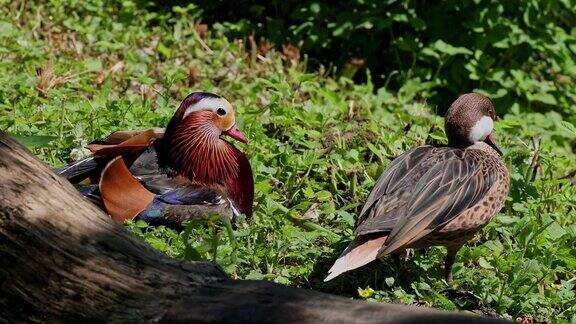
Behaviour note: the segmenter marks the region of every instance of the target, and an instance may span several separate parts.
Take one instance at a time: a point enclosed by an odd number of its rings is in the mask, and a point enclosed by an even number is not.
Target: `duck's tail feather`
[[[54,169],[57,174],[61,175],[65,178],[72,183],[77,183],[92,175],[96,171],[102,169],[102,164],[97,161],[93,156],[88,158],[74,162],[65,166]]]
[[[384,236],[356,239],[346,248],[328,272],[328,276],[324,280],[325,282],[333,279],[343,273],[360,267],[376,259],[379,255],[379,251],[386,241],[387,235]]]

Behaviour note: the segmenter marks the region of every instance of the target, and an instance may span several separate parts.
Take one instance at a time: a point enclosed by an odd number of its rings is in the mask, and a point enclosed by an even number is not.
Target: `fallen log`
[[[318,322],[399,323],[463,321],[470,323],[502,322],[495,319],[407,306],[356,301],[303,289],[292,288],[265,281],[236,281],[229,279],[219,267],[211,263],[177,261],[162,254],[134,236],[80,196],[72,185],[57,175],[4,133],[0,131],[0,320],[11,322],[81,321],[114,322]]]

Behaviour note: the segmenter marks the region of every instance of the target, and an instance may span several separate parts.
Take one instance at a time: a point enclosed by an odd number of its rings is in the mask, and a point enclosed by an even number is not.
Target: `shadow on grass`
[[[392,297],[392,302],[401,303],[402,293],[407,299],[413,296],[417,300],[422,300],[434,294],[442,296],[451,302],[458,310],[469,311],[494,317],[499,317],[497,312],[483,304],[480,298],[471,292],[458,288],[453,283],[452,288],[443,282],[444,272],[444,264],[442,258],[446,252],[444,249],[415,249],[413,254],[407,259],[402,258],[398,255],[394,256],[386,256],[372,262],[365,266],[345,273],[328,282],[323,281],[329,270],[340,254],[346,247],[349,242],[340,242],[333,245],[335,253],[331,255],[324,255],[318,259],[308,280],[311,289],[327,293],[360,299],[358,288],[365,289],[369,287],[377,291],[382,291],[392,294],[400,289],[398,297]],[[434,287],[427,291],[418,291],[418,283]],[[416,302],[415,305],[425,305],[428,303]],[[437,304],[432,307],[442,307]]]

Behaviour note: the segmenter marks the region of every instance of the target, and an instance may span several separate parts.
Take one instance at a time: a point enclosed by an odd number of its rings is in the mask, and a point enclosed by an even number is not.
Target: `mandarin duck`
[[[246,156],[231,143],[220,137],[226,135],[245,144],[248,140],[236,125],[234,109],[228,101],[222,97],[208,92],[194,92],[186,97],[173,116],[165,129],[152,129],[145,131],[121,131],[113,133],[103,139],[90,143],[87,147],[92,153],[91,157],[60,168],[56,171],[75,185],[85,196],[102,207],[119,224],[128,219],[144,220],[150,223],[164,224],[177,226],[189,219],[206,217],[215,213],[234,221],[239,214],[251,217],[254,192],[254,182],[250,164]]]
[[[383,172],[362,208],[355,230],[355,237],[335,262],[324,281],[330,280],[345,272],[358,268],[378,258],[393,253],[401,252],[406,249],[441,245],[447,247],[447,254],[445,258],[445,279],[449,284],[452,280],[452,267],[457,251],[500,210],[508,194],[509,186],[509,174],[501,158],[502,153],[495,144],[492,133],[495,111],[491,100],[479,94],[469,93],[461,96],[451,105],[445,117],[445,130],[448,140],[448,146],[438,147],[427,145],[412,149],[397,157]]]

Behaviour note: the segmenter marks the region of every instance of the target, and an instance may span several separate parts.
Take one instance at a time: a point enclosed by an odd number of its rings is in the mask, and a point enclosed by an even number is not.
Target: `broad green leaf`
[[[566,121],[561,121],[560,124],[563,127],[574,135],[576,136],[576,126]]]
[[[433,44],[433,48],[440,52],[447,54],[451,56],[462,54],[463,55],[470,55],[474,53],[468,49],[464,47],[456,47],[443,41],[444,40],[438,40]]]
[[[171,49],[169,48],[161,42],[159,42],[157,46],[157,48],[158,52],[164,56],[166,58],[170,58],[172,53]]]
[[[16,33],[16,29],[11,23],[4,21],[0,21],[0,37],[6,37],[14,35]]]
[[[557,239],[561,237],[568,232],[561,226],[556,222],[553,222],[547,229],[547,230],[549,234],[553,239]]]
[[[31,136],[19,135],[9,134],[11,137],[21,144],[27,147],[27,148],[32,149],[37,147],[41,147],[45,146],[54,140],[58,138],[57,136],[43,136],[45,135]]]
[[[480,266],[481,267],[485,269],[491,269],[495,268],[483,257],[480,257],[478,261]]]
[[[536,93],[534,94],[529,94],[528,96],[529,100],[533,101],[537,101],[550,105],[557,105],[557,101],[553,94],[547,93]]]

